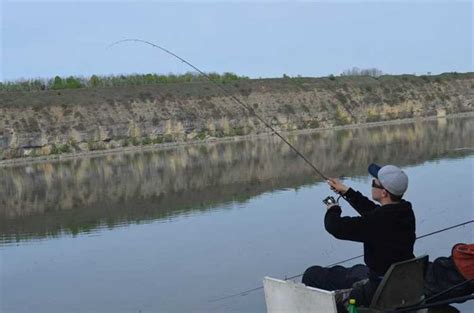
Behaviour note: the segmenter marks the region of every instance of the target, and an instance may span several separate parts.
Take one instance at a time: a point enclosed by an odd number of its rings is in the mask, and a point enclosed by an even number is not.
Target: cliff
[[[278,130],[282,131],[317,128],[417,117],[438,116],[474,111],[474,73],[458,74],[454,73],[435,76],[421,76],[403,75],[399,76],[363,77],[294,78],[241,80],[221,85],[232,95],[227,96],[210,82],[179,83],[115,88],[93,88],[54,90],[31,92],[0,92],[0,159],[91,151],[133,146],[179,142],[194,142],[216,138],[264,133],[269,131],[253,114],[236,103],[231,96],[236,97],[251,107],[253,111]]]

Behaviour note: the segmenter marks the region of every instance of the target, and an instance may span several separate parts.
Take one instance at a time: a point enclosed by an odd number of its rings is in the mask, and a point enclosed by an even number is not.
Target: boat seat
[[[421,303],[424,298],[423,291],[425,270],[429,256],[425,255],[420,257],[392,264],[379,285],[369,307],[357,307],[359,313],[380,313],[400,308],[407,307]],[[335,292],[309,287],[301,283],[297,283],[290,281],[286,281],[265,277],[263,281],[267,313],[337,313],[335,297]],[[427,313],[427,309],[415,311],[418,313]]]
[[[404,308],[418,304],[422,302],[424,298],[424,277],[425,271],[428,261],[428,256],[424,255],[416,258],[392,264],[384,276],[375,293],[369,308],[358,307],[359,313],[377,313],[400,308]],[[418,312],[427,312],[421,310]]]

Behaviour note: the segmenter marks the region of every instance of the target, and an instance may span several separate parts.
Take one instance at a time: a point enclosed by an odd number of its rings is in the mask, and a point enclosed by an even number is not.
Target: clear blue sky
[[[473,43],[472,30],[473,6],[471,1],[421,1],[391,2],[383,1],[363,2],[359,1],[287,2],[262,1],[258,2],[202,1],[174,2],[152,1],[129,2],[119,1],[21,1],[1,0],[1,80],[76,75],[146,73],[184,73],[192,69],[156,49],[136,43],[129,43],[106,49],[111,42],[130,37],[141,38],[163,46],[191,62],[206,72],[231,72],[252,77],[279,77],[284,75],[322,76],[339,73],[354,66],[361,68],[376,67],[387,73],[415,73],[420,74],[456,71],[461,72],[473,71]]]

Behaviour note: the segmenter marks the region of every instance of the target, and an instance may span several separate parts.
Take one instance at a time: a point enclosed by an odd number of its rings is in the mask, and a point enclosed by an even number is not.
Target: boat
[[[428,256],[424,255],[413,259],[392,264],[382,280],[375,293],[371,303],[368,307],[357,307],[358,313],[390,313],[401,312],[424,313],[454,313],[460,311],[448,304],[455,303],[460,303],[474,299],[474,294],[438,301],[432,301],[434,297],[427,299],[423,295],[424,275],[425,269],[428,263]],[[309,287],[301,283],[291,281],[265,277],[263,281],[267,313],[337,313],[335,292]]]

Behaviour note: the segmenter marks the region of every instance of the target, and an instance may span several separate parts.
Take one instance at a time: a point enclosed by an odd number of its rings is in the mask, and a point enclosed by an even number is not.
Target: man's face
[[[380,183],[378,179],[374,178],[372,182],[372,189],[371,191],[372,195],[372,199],[379,202],[381,200],[383,188]]]

